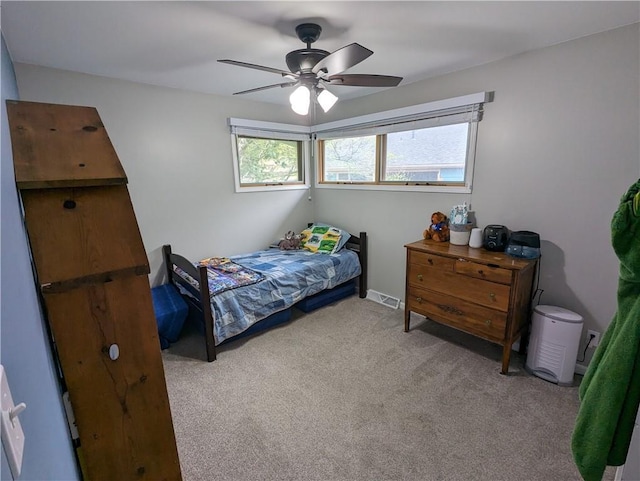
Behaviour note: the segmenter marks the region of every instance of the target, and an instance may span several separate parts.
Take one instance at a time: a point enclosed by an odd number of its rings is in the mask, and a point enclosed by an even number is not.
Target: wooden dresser
[[[421,240],[405,245],[407,250],[406,267],[405,316],[404,330],[408,333],[410,326],[410,315],[412,311],[430,319],[503,346],[501,374],[508,374],[512,343],[526,333],[528,327],[534,276],[537,264],[536,260],[513,258],[503,253],[425,240]]]

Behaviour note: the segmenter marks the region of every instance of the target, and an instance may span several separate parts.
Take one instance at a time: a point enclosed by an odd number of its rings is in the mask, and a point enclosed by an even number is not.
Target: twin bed
[[[361,299],[367,296],[367,235],[362,231],[359,236],[344,233],[343,247],[331,254],[313,252],[304,249],[284,250],[274,247],[253,253],[225,258],[210,258],[194,263],[179,254],[173,253],[169,245],[163,246],[163,255],[168,281],[176,287],[189,306],[190,316],[203,323],[207,358],[209,362],[216,360],[216,346],[237,336],[270,327],[290,319],[292,307],[297,307],[306,312],[352,294],[357,290]],[[209,289],[200,289],[204,285]]]

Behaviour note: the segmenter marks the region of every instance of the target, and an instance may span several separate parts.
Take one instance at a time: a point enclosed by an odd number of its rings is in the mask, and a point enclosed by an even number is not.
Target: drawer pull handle
[[[417,296],[416,301],[421,304],[422,302],[422,298],[420,297],[418,297]]]
[[[423,276],[422,274],[418,274],[417,277],[419,281],[423,281]]]
[[[454,314],[459,315],[464,315],[463,311],[460,310],[452,306],[446,305],[438,304],[438,307],[445,312]]]
[[[430,258],[426,261],[431,265],[433,265],[433,260],[434,259]]]
[[[483,275],[484,275],[484,273],[482,269],[479,269],[478,272],[478,274]]]
[[[490,319],[486,319],[488,320],[485,320],[485,324],[488,326],[490,326],[492,321]]]
[[[489,292],[489,296],[493,299],[495,299],[496,296],[495,293],[491,292],[490,294]]]

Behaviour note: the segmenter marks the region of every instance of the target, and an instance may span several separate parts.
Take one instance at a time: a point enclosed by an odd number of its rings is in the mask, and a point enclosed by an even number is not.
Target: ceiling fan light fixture
[[[332,93],[326,90],[320,81],[333,86],[366,87],[395,87],[402,81],[402,77],[371,74],[344,74],[343,72],[367,59],[374,52],[357,43],[352,43],[332,52],[310,47],[320,36],[322,28],[316,23],[304,23],[296,26],[296,35],[307,47],[288,52],[285,57],[289,71],[271,67],[228,59],[220,59],[218,62],[278,74],[289,81],[236,92],[233,95],[252,93],[279,87],[297,87],[295,92],[289,97],[292,110],[300,115],[307,115],[312,102],[319,104],[326,114],[339,99]]]
[[[296,113],[300,115],[307,115],[309,111],[310,101],[310,92],[309,88],[303,85],[296,88],[289,98],[292,110]]]
[[[338,100],[338,97],[326,89],[322,88],[324,89],[319,89],[320,91],[317,97],[318,102],[325,113],[327,113]]]

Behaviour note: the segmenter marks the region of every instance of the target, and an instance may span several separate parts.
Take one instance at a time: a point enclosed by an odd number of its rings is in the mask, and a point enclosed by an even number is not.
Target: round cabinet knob
[[[433,259],[430,258],[427,260],[430,265],[433,265]]]
[[[488,320],[485,320],[485,324],[488,326],[490,326],[492,322],[490,319],[486,319]]]
[[[110,359],[114,361],[118,359],[119,357],[119,346],[116,344],[112,344],[109,348],[109,355]]]
[[[489,296],[493,299],[495,299],[495,293],[491,292],[490,294],[489,292]]]
[[[422,299],[421,297],[417,297],[416,300],[418,303],[422,303]]]
[[[419,281],[423,281],[423,276],[422,274],[418,274],[417,277]]]
[[[481,269],[477,271],[479,275],[482,275],[480,276],[484,275],[484,273],[482,269]]]

